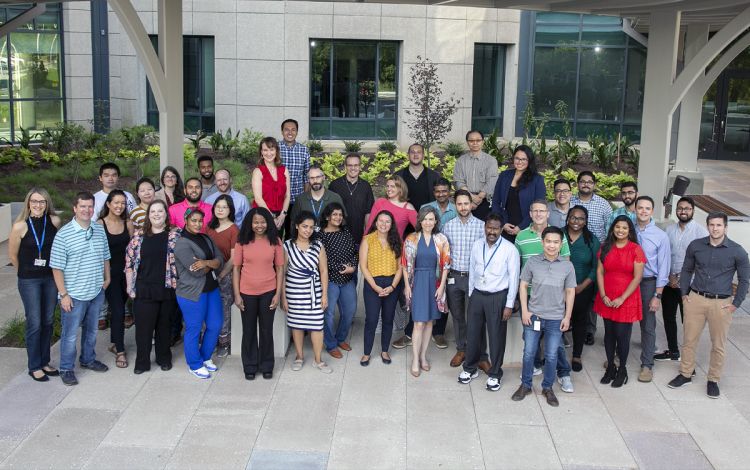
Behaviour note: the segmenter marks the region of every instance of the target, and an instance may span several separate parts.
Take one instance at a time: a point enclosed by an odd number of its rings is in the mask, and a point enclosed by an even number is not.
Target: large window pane
[[[476,44],[474,54],[472,104],[473,128],[486,132],[490,132],[496,128],[502,127],[502,115],[503,99],[505,46],[492,44]]]
[[[40,131],[46,128],[51,128],[56,126],[63,121],[63,105],[61,100],[40,100],[36,101],[14,101],[14,120],[16,132],[22,127],[28,130],[35,130]]]
[[[15,98],[62,98],[62,83],[60,77],[60,54],[59,35],[55,34],[33,33],[12,33],[11,37],[11,60],[13,71],[12,77],[13,83],[13,94]]]
[[[330,117],[334,116],[331,101],[330,91],[331,87],[330,74],[330,66],[332,47],[331,41],[315,40],[310,42],[311,60],[311,103],[310,107],[311,117]],[[330,132],[325,132],[326,135]]]
[[[579,91],[577,119],[589,119],[619,121],[621,110],[624,68],[625,49],[607,49],[595,48],[593,49],[582,49],[579,82]]]
[[[333,57],[334,97],[334,105],[338,117],[344,118],[351,117],[361,118],[374,117],[376,100],[375,75],[377,45],[369,43],[340,43],[335,46]]]
[[[7,139],[11,139],[11,126],[10,105],[8,101],[2,102],[0,100],[0,136]]]
[[[574,44],[579,41],[579,26],[567,25],[539,25],[536,29],[535,40],[536,44],[544,44],[557,45]]]
[[[555,105],[558,100],[564,100],[571,109],[575,99],[578,52],[577,48],[563,48],[536,48],[534,60],[534,71],[533,88],[535,103],[535,115],[540,116],[544,113],[553,114]]]
[[[3,36],[0,40],[0,99],[6,99],[10,98],[10,71],[9,64],[7,59],[8,55],[7,46],[7,37]]]
[[[626,82],[625,105],[625,114],[624,118],[626,123],[636,122],[640,124],[642,115],[646,64],[646,50],[642,48],[641,47],[628,49],[628,62]]]
[[[626,34],[622,32],[621,26],[617,25],[616,26],[594,27],[585,27],[582,32],[581,43],[583,45],[590,45],[597,46],[608,45],[625,46]]]
[[[377,88],[378,112],[378,118],[388,118],[395,119],[397,112],[396,106],[397,86],[397,57],[398,49],[396,44],[392,43],[384,43],[380,45],[379,72],[379,80]]]

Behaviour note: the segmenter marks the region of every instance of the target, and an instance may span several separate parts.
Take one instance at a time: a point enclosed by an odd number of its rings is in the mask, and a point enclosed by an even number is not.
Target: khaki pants
[[[691,291],[688,298],[688,302],[684,302],[684,341],[681,359],[680,374],[689,379],[695,367],[695,349],[707,321],[712,345],[710,355],[710,362],[707,380],[716,382],[720,380],[725,354],[725,346],[728,332],[732,319],[732,312],[721,307],[731,304],[732,299],[709,299]]]

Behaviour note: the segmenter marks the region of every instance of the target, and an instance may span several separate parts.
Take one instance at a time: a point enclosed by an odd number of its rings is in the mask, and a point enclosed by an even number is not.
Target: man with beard
[[[205,230],[212,218],[212,206],[201,200],[202,192],[202,186],[201,181],[196,177],[191,177],[185,183],[185,194],[186,198],[182,202],[174,204],[169,207],[169,213],[171,224],[176,226],[182,229],[185,224],[185,214],[188,209],[200,209],[204,214],[203,225],[200,233],[205,233]]]
[[[290,229],[291,231],[290,238],[293,240],[296,236],[296,228],[294,222],[298,213],[304,211],[310,211],[315,217],[316,225],[315,230],[319,231],[319,219],[326,205],[335,202],[345,207],[341,197],[336,193],[325,188],[325,176],[319,165],[311,165],[308,171],[308,181],[310,186],[310,190],[298,196],[291,213],[290,220],[292,221]]]
[[[682,322],[684,322],[684,309],[680,287],[680,275],[685,258],[687,247],[693,240],[708,236],[708,231],[703,225],[693,220],[694,212],[694,200],[689,197],[681,197],[676,206],[676,215],[678,222],[667,227],[666,232],[669,239],[671,251],[671,262],[669,280],[662,292],[662,311],[668,348],[662,352],[655,355],[653,360],[662,361],[680,361],[680,355],[677,334],[676,312],[679,305]]]
[[[219,190],[216,184],[214,173],[214,163],[212,158],[206,154],[197,158],[197,163],[200,175],[201,175],[200,182],[202,186],[202,193],[201,200],[204,200]]]
[[[345,160],[346,173],[341,177],[331,182],[328,189],[338,194],[344,202],[344,207],[347,213],[347,224],[356,244],[359,245],[364,234],[365,225],[374,202],[374,195],[370,184],[366,181],[360,178],[361,166],[361,158],[357,153],[348,154]]]
[[[586,170],[579,173],[577,180],[578,192],[577,196],[571,197],[570,206],[580,205],[586,208],[589,214],[588,219],[588,228],[602,243],[606,237],[606,225],[612,213],[612,208],[608,201],[594,193],[597,180],[591,171]]]
[[[635,202],[638,196],[638,188],[636,183],[631,181],[621,183],[620,188],[620,196],[624,205],[614,210],[610,216],[606,226],[606,232],[608,232],[610,227],[617,216],[624,215],[629,216],[634,225],[637,223],[635,208]]]
[[[237,191],[232,188],[232,180],[230,172],[224,168],[215,173],[215,181],[218,191],[210,196],[205,198],[205,202],[213,206],[218,197],[225,194],[230,196],[234,204],[235,212],[235,224],[240,228],[245,216],[249,211],[249,204],[247,196]]]
[[[433,188],[436,181],[440,179],[440,175],[435,171],[425,167],[424,162],[425,152],[422,144],[414,143],[409,147],[408,151],[409,165],[395,174],[399,176],[406,182],[408,190],[408,201],[414,206],[415,210],[419,211],[421,206],[435,200],[433,193]]]

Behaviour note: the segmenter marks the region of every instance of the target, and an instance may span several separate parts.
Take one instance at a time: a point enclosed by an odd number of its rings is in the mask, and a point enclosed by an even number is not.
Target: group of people
[[[179,341],[183,323],[185,357],[191,374],[206,379],[217,367],[211,356],[228,354],[232,304],[241,310],[243,336],[241,354],[245,379],[272,378],[274,365],[273,324],[276,307],[284,309],[296,352],[290,366],[296,372],[305,366],[303,342],[307,333],[312,343],[314,369],[331,374],[322,350],[336,360],[352,349],[348,340],[357,303],[357,282],[361,277],[365,318],[361,366],[369,366],[379,324],[381,363],[391,364],[390,348],[412,347],[411,375],[418,377],[432,368],[427,352],[431,341],[439,348],[449,347],[444,334],[449,315],[453,318],[456,352],[449,365],[462,368],[457,380],[467,385],[483,371],[490,391],[500,390],[508,320],[519,309],[524,342],[521,384],[511,399],[520,400],[532,392],[532,376],[543,374],[542,392],[550,406],[559,404],[552,387],[556,378],[563,392],[574,392],[571,372],[582,371],[582,346],[592,344],[598,317],[603,317],[606,360],[602,383],[621,388],[628,380],[627,364],[633,323],[640,322],[642,345],[638,381],[652,381],[654,360],[681,361],[680,374],[668,384],[674,388],[690,382],[695,366],[695,346],[707,321],[713,342],[706,394],[718,398],[725,343],[733,311],[744,301],[750,280],[747,252],[726,236],[727,216],[721,213],[708,214],[707,229],[693,219],[694,202],[687,196],[677,202],[677,222],[663,231],[653,222],[654,201],[631,182],[621,184],[623,207],[616,210],[595,192],[596,176],[587,170],[577,176],[575,197],[571,180],[554,181],[554,200],[550,202],[532,150],[523,144],[514,150],[511,167],[498,175],[497,160],[481,150],[484,136],[474,129],[465,135],[469,151],[457,160],[451,182],[424,165],[424,147],[415,143],[408,148],[409,165],[386,179],[385,196],[375,200],[371,186],[360,177],[361,159],[356,153],[345,157],[345,175],[327,184],[321,167],[311,164],[308,149],[296,141],[298,122],[288,119],[281,124],[282,142],[268,136],[260,142],[258,165],[252,172],[253,201],[233,189],[229,171],[214,171],[210,157],[198,158],[199,177],[181,182],[179,173],[169,166],[162,171],[160,190],[147,177],[136,182],[136,198],[116,188],[119,169],[112,163],[101,167],[102,192],[76,195],[73,220],[61,228],[46,190],[32,188],[10,238],[11,259],[19,272],[19,289],[26,309],[30,375],[39,382],[59,373],[66,384],[74,384],[77,326],[82,325],[81,367],[102,372],[108,370],[94,355],[97,321],[106,297],[111,315],[111,349],[118,367],[128,367],[123,338],[127,298],[133,298],[137,352],[134,373],[149,371],[153,338],[156,362],[165,371],[172,367],[170,347]],[[58,299],[63,312],[60,372],[49,365],[52,312]],[[662,309],[668,344],[664,352],[656,352],[656,312]],[[398,306],[410,316],[402,337],[391,343]],[[685,333],[682,352],[678,347],[676,317],[679,306]],[[563,332],[572,329],[572,358],[568,361]],[[734,274],[739,278],[736,293],[731,289]]]

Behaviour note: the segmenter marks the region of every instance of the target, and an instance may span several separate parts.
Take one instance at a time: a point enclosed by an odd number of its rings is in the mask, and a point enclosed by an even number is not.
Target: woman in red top
[[[278,143],[274,137],[266,137],[261,140],[259,148],[259,162],[252,174],[252,189],[254,197],[252,207],[264,207],[272,213],[274,218],[274,225],[279,229],[284,225],[291,199],[289,174],[281,163],[280,150]]]
[[[404,180],[399,175],[394,175],[389,177],[386,183],[386,198],[380,198],[376,200],[370,211],[370,216],[364,233],[368,233],[377,215],[384,210],[388,211],[392,214],[396,224],[399,235],[403,241],[406,228],[410,224],[414,227],[416,227],[417,212],[412,204],[408,202],[408,188]]]
[[[598,293],[595,300],[594,309],[604,320],[605,330],[605,349],[607,357],[607,369],[600,382],[605,385],[611,383],[612,387],[621,387],[628,379],[626,366],[633,323],[642,319],[642,305],[639,285],[642,279],[646,258],[643,251],[637,242],[637,237],[633,223],[627,215],[621,215],[616,218],[610,228],[607,236],[600,249],[597,271]],[[620,362],[616,370],[614,361],[615,349]]]

